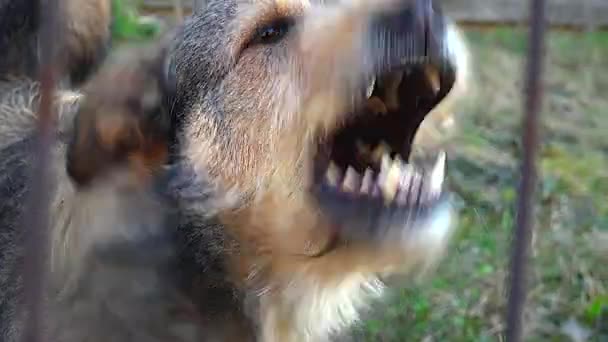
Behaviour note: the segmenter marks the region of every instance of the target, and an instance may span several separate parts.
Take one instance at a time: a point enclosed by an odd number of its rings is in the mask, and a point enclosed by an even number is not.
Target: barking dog
[[[62,106],[60,127],[64,127],[56,156],[58,188],[52,213],[68,217],[85,205],[89,216],[108,215],[108,210],[96,209],[95,195],[85,204],[78,200],[83,193],[113,179],[116,170],[127,170],[125,177],[148,188],[165,161],[177,169],[184,186],[167,185],[165,191],[174,193],[177,223],[164,223],[166,230],[177,234],[174,246],[179,254],[177,286],[197,308],[205,336],[214,341],[326,341],[338,336],[358,321],[360,311],[384,293],[389,277],[409,274],[436,261],[442,255],[452,230],[454,215],[444,185],[446,155],[439,153],[429,165],[409,162],[414,138],[425,116],[453,91],[461,72],[459,36],[435,3],[428,1],[347,1],[342,3],[320,4],[296,0],[276,1],[212,0],[205,9],[185,22],[166,45],[155,68],[141,67],[150,58],[145,53],[129,63],[131,69],[101,69],[72,106]],[[26,170],[28,127],[34,124],[29,101],[2,111],[0,141],[3,156],[17,164],[3,164],[1,184],[6,199],[12,188],[12,199],[2,203],[2,244],[11,254],[2,258],[2,308],[16,305],[10,296],[20,289],[10,270],[17,265],[20,251],[16,223],[23,214],[20,194],[27,190],[25,181],[15,173],[16,165]],[[52,256],[51,265],[64,265],[80,247],[72,232],[88,228],[79,221],[67,219],[54,223],[52,249],[63,251]],[[2,309],[0,324],[6,331],[19,324],[12,310]],[[145,318],[145,312],[121,316],[124,324]],[[67,268],[67,273],[94,274],[94,268]],[[165,324],[151,317],[149,322],[134,329]],[[132,251],[134,256],[144,244],[131,244]],[[51,280],[67,275],[51,271]],[[121,73],[134,82],[119,82]]]
[[[196,168],[207,171],[225,187],[238,188],[243,200],[237,209],[220,214],[225,231],[238,245],[238,252],[227,255],[227,267],[241,293],[246,293],[263,340],[323,340],[353,323],[369,298],[382,295],[384,276],[408,272],[413,267],[431,261],[441,253],[450,232],[451,210],[443,193],[444,157],[440,155],[432,168],[407,164],[413,137],[426,114],[451,90],[458,70],[449,40],[451,28],[436,7],[425,1],[414,6],[407,2],[383,12],[381,6],[365,2],[318,6],[297,2],[241,4],[212,2],[204,13],[187,23],[172,56],[177,76],[177,94],[174,101],[180,154]],[[208,13],[227,13],[220,20]]]

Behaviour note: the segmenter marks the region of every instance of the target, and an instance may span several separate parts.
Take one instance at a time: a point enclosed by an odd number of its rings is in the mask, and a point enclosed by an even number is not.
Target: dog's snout
[[[371,20],[370,32],[370,41],[373,54],[380,70],[393,68],[398,65],[421,61],[433,63],[441,59],[443,54],[444,37],[446,30],[445,18],[437,2],[430,0],[407,0],[401,5],[391,11],[374,15]]]

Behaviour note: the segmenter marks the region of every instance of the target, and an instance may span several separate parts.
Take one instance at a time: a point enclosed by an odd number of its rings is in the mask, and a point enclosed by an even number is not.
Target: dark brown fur
[[[55,152],[58,187],[54,193],[51,268],[50,312],[60,313],[58,322],[50,322],[69,342],[92,331],[101,339],[113,330],[111,321],[97,308],[109,289],[118,291],[121,301],[110,300],[118,325],[142,336],[153,334],[160,342],[167,322],[190,324],[210,341],[324,341],[349,330],[370,301],[381,297],[387,276],[409,274],[415,267],[433,262],[444,251],[445,237],[430,241],[415,239],[409,242],[383,238],[373,229],[369,240],[352,240],[340,235],[309,194],[311,156],[318,134],[338,126],[355,101],[366,76],[379,70],[365,58],[385,59],[392,56],[376,57],[377,36],[366,34],[368,19],[390,3],[378,4],[366,1],[317,6],[295,0],[242,2],[217,0],[182,25],[161,55],[140,53],[125,63],[101,69],[71,105],[62,92],[57,102],[62,105],[59,135],[60,143]],[[14,92],[18,84],[11,80],[0,95],[17,116],[0,109],[0,183],[2,191],[0,245],[0,263],[0,333],[9,340],[18,332],[21,322],[15,314],[20,285],[14,273],[20,257],[19,240],[24,230],[17,228],[27,187],[23,174],[29,165],[28,141],[33,119],[31,101],[14,102],[36,92]],[[287,18],[296,22],[288,35],[275,42],[260,42],[259,30]],[[173,254],[146,255],[147,243],[157,232],[165,247],[178,253],[174,275],[164,274]],[[128,244],[109,244],[122,258],[115,259],[95,249],[128,235],[133,238]],[[135,284],[148,276],[152,301],[142,300]],[[116,267],[118,261],[141,271],[124,281],[118,280],[122,271]],[[188,304],[193,302],[197,317],[165,314],[172,307],[190,313]],[[170,163],[170,177],[164,177],[165,163]],[[75,297],[57,296],[64,288]],[[71,324],[73,318],[82,319],[79,324]],[[123,334],[114,340],[128,341]]]
[[[59,49],[63,62],[63,67],[70,83],[76,85],[82,83],[104,59],[110,46],[111,38],[111,0],[61,0],[61,19],[60,24],[62,32],[61,39],[53,43],[62,45]],[[42,23],[40,12],[45,12],[46,0],[0,0],[0,50],[2,54],[0,58],[0,75],[6,75],[36,77],[39,66],[39,37],[38,32]]]

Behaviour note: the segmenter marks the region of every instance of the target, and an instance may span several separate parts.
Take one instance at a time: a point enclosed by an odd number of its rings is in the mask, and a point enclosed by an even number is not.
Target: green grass
[[[473,52],[475,89],[472,98],[460,107],[459,130],[451,143],[450,183],[463,202],[458,232],[448,256],[433,274],[426,277],[423,283],[413,283],[399,292],[378,318],[368,321],[363,335],[370,341],[502,341],[505,327],[504,316],[506,301],[504,280],[507,275],[521,152],[522,79],[526,48],[526,36],[524,30],[502,29],[466,31]],[[608,176],[608,33],[586,34],[551,32],[547,46],[546,83],[539,182],[529,299],[526,315],[526,341],[573,341],[567,334],[578,329],[588,334],[588,341],[608,341]]]
[[[112,31],[113,39],[119,42],[126,41],[132,42],[135,41],[145,41],[156,36],[160,31],[161,28],[156,23],[148,22],[142,22],[137,10],[139,1],[131,0],[112,0],[113,20]]]

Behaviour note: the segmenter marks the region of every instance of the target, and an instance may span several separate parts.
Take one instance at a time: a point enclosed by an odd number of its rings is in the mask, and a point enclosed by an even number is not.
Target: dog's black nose
[[[446,31],[446,24],[444,16],[437,2],[432,0],[402,0],[403,4],[390,12],[375,15],[372,19],[370,30],[370,40],[372,51],[380,69],[393,68],[402,64],[425,61],[433,63],[441,59],[444,53],[444,38]]]

